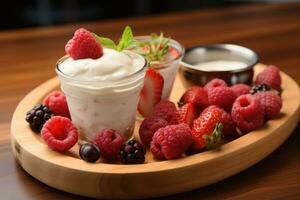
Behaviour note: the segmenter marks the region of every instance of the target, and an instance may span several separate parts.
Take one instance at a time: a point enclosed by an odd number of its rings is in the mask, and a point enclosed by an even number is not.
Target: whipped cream
[[[89,58],[85,59],[81,59],[75,60],[70,57],[60,64],[59,68],[61,72],[71,77],[73,77],[79,80],[95,80],[99,81],[114,80],[119,80],[138,71],[143,65],[144,60],[131,57],[125,52],[119,52],[115,50],[111,49],[103,49],[103,56],[97,59],[91,59]]]

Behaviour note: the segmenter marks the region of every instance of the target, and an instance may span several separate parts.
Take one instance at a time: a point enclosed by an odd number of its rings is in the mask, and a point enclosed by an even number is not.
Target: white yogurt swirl
[[[110,80],[119,80],[127,76],[136,72],[141,68],[143,60],[130,57],[128,54],[111,49],[103,49],[103,56],[97,59],[91,59],[89,58],[85,59],[81,59],[75,60],[71,58],[66,59],[65,61],[60,64],[60,71],[65,74],[71,77],[76,77],[76,79],[85,80],[97,80],[101,81]]]

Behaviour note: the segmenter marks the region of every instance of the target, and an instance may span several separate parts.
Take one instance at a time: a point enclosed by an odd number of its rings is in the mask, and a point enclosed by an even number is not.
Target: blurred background
[[[242,4],[258,2],[270,2],[274,3],[292,1],[297,1],[295,0],[107,0],[105,1],[97,0],[19,0],[10,0],[6,1],[2,1],[0,9],[0,30],[20,28],[28,27],[47,26],[58,24],[70,23],[104,19],[108,19],[126,17],[132,17],[148,15],[162,13],[197,9],[202,8],[219,7],[239,5]]]

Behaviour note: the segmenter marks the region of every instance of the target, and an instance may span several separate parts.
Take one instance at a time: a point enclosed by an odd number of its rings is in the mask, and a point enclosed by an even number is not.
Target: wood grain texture
[[[261,128],[251,132],[238,139],[223,145],[216,149],[184,158],[168,161],[158,161],[154,160],[152,154],[147,153],[145,164],[135,165],[110,164],[106,163],[88,163],[81,160],[78,154],[79,145],[75,145],[74,147],[64,154],[58,153],[50,150],[37,134],[33,133],[24,119],[27,111],[42,100],[49,93],[58,88],[59,82],[57,78],[51,79],[35,89],[26,96],[20,103],[15,110],[11,124],[11,141],[14,154],[22,167],[30,174],[34,177],[52,187],[68,192],[85,196],[99,198],[139,198],[156,197],[174,194],[201,187],[218,181],[233,175],[245,169],[259,161],[269,154],[276,148],[283,143],[297,125],[299,119],[300,103],[300,91],[296,82],[282,72],[282,98],[284,103],[279,117],[268,122]],[[170,100],[176,103],[185,90],[179,73],[174,84],[174,89],[171,94]],[[256,73],[266,67],[264,65],[258,65],[255,68]],[[138,126],[136,126],[134,135],[138,136]]]
[[[300,3],[293,3],[289,4],[257,4],[222,8],[212,9],[206,9],[187,12],[168,14],[137,18],[120,19],[44,28],[24,29],[0,32],[0,141],[0,195],[1,199],[84,199],[83,197],[71,195],[51,188],[34,179],[20,168],[13,157],[10,145],[10,123],[13,112],[20,100],[35,87],[55,75],[54,64],[64,53],[64,44],[71,36],[74,30],[80,27],[85,27],[95,32],[102,33],[115,39],[119,38],[120,30],[127,24],[133,25],[136,35],[147,34],[154,31],[162,31],[176,39],[186,47],[190,47],[201,44],[214,43],[234,43],[246,46],[256,51],[260,57],[260,62],[268,64],[272,63],[278,65],[282,71],[288,74],[300,85],[300,60],[299,56],[300,48]],[[207,187],[165,198],[166,199],[275,199],[299,199],[300,193],[300,126],[298,125],[289,139],[277,150],[265,159],[249,169],[239,174],[220,182]]]

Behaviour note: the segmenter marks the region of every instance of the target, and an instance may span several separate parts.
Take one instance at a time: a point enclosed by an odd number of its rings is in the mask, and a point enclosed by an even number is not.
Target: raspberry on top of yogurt
[[[73,38],[69,40],[65,47],[65,51],[70,57],[64,60],[64,62],[60,63],[60,71],[65,74],[71,77],[75,77],[80,80],[95,80],[99,81],[114,80],[119,80],[138,71],[143,64],[144,60],[130,56],[125,50],[134,43],[133,35],[130,27],[128,25],[124,30],[121,39],[117,45],[110,39],[99,36],[82,28],[78,29],[74,34]]]

